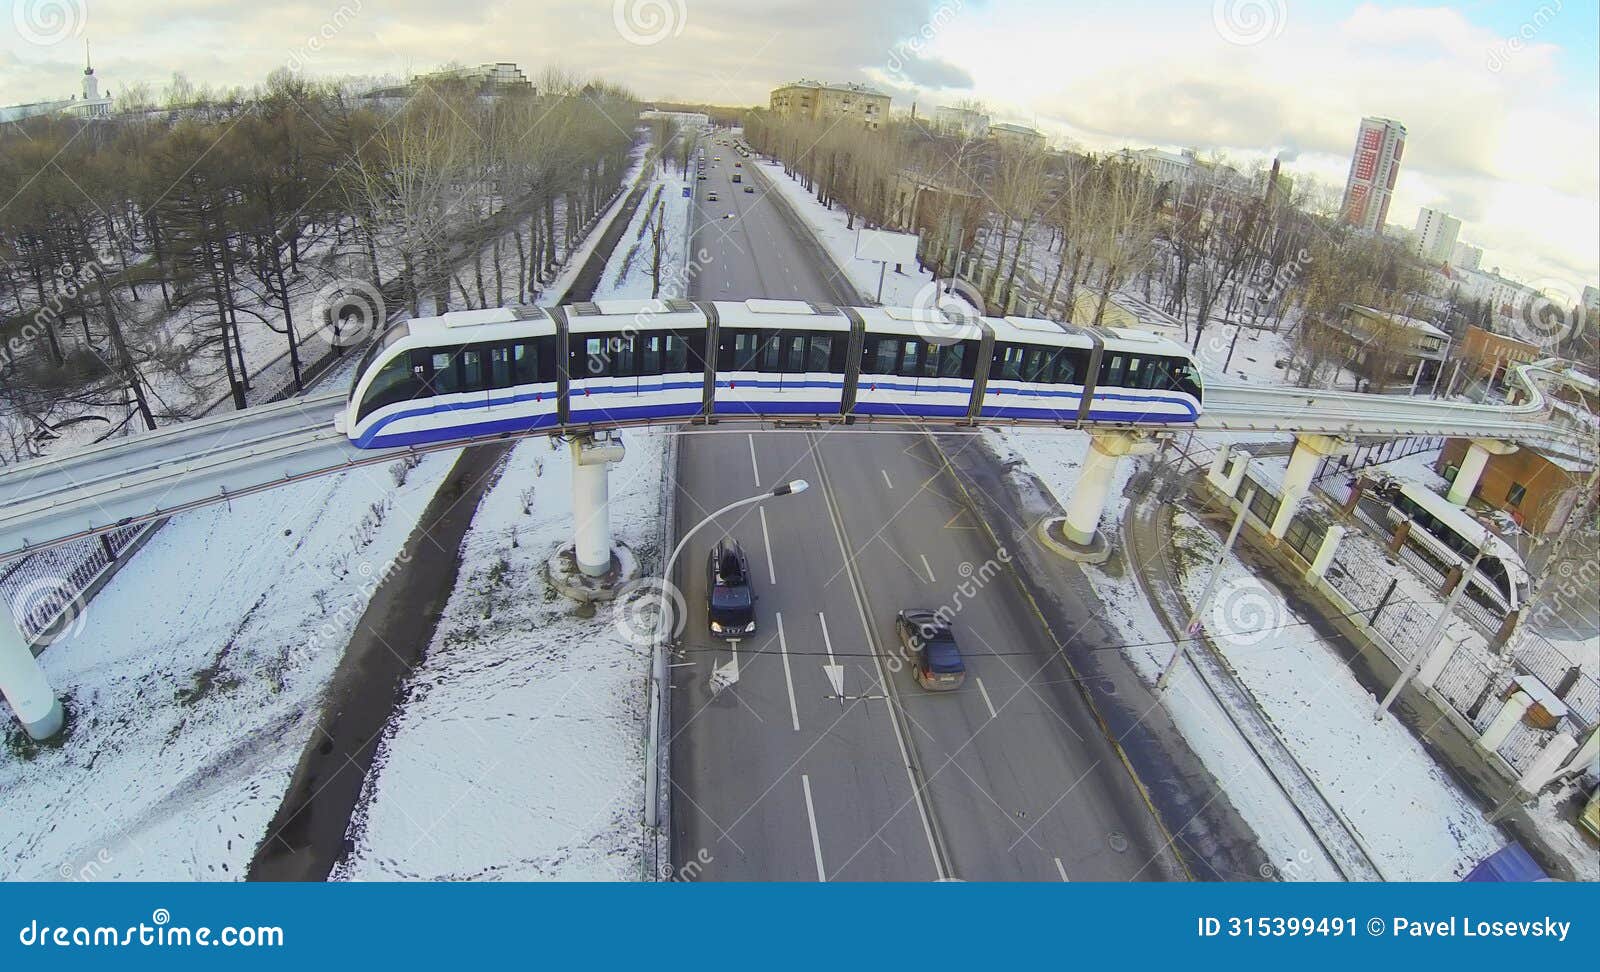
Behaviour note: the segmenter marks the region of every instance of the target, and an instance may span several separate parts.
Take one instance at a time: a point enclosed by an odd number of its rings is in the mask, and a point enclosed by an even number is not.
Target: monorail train
[[[1390,503],[1386,517],[1395,524],[1410,520],[1414,527],[1407,537],[1409,542],[1448,567],[1455,566],[1464,571],[1470,566],[1478,550],[1483,550],[1476,570],[1467,578],[1469,595],[1479,603],[1503,615],[1523,608],[1529,596],[1530,576],[1522,558],[1515,549],[1472,515],[1421,484],[1390,477],[1378,482],[1377,492]]]
[[[1203,407],[1199,369],[1184,347],[1153,334],[1121,328],[1093,328],[1034,318],[988,317],[927,323],[926,312],[901,307],[851,308],[794,300],[692,301],[602,300],[548,308],[522,306],[459,312],[394,324],[370,344],[360,363],[339,428],[359,448],[383,448],[583,426],[762,416],[846,421],[998,421],[1062,425],[1165,425],[1193,423]]]

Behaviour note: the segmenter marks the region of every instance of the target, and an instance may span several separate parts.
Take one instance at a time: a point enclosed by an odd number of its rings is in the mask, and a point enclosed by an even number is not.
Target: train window
[[[915,340],[902,340],[901,345],[903,353],[902,362],[896,374],[907,377],[916,377],[919,373],[920,356],[923,350],[922,342]]]
[[[937,378],[945,354],[946,348],[936,344],[924,344],[922,366],[918,377]]]
[[[1057,367],[1053,382],[1057,384],[1080,385],[1083,383],[1083,364],[1080,351],[1070,349],[1063,349],[1057,360]]]
[[[1106,356],[1101,368],[1099,383],[1103,385],[1114,386],[1120,386],[1124,384],[1125,356],[1119,353],[1113,353]]]
[[[812,334],[809,339],[809,354],[806,370],[815,373],[825,373],[830,371],[832,336],[825,334]]]
[[[1000,345],[996,347],[995,358],[995,370],[997,377],[1008,380],[1020,381],[1022,376],[1022,364],[1025,354],[1025,348],[1013,345]]]
[[[642,376],[654,376],[662,373],[662,346],[665,336],[658,333],[640,334],[635,340],[638,353],[638,374]]]
[[[721,370],[738,371],[759,371],[760,332],[752,331],[738,331],[733,333],[731,351],[725,348],[724,359],[720,365]]]
[[[1122,384],[1129,388],[1141,388],[1146,387],[1143,383],[1145,377],[1142,371],[1145,359],[1135,356],[1130,356],[1125,370]]]
[[[868,343],[862,372],[874,374],[895,374],[900,341],[895,338],[880,338]]]
[[[970,370],[967,366],[969,359],[967,354],[968,342],[960,342],[939,347],[939,358],[936,376],[942,378],[971,378]]]
[[[414,374],[410,355],[403,354],[384,365],[372,381],[358,410],[358,421],[377,409],[399,402],[426,396],[427,386]]]
[[[485,365],[485,358],[483,350],[478,348],[469,348],[461,351],[461,361],[463,373],[463,382],[461,390],[465,392],[483,391],[489,387]]]
[[[636,344],[637,338],[630,334],[619,334],[609,337],[608,343],[612,356],[611,365],[607,373],[611,376],[633,376],[638,373],[637,363]]]
[[[1164,357],[1156,357],[1150,359],[1145,370],[1141,387],[1146,389],[1159,390],[1167,390],[1172,387],[1171,368],[1172,360]]]
[[[431,372],[431,386],[435,394],[452,394],[461,390],[461,383],[455,357],[450,351],[436,351],[431,354],[430,368]]]
[[[589,336],[584,339],[583,355],[584,359],[582,370],[574,369],[572,377],[600,377],[607,374],[609,359],[605,338],[598,336]]]
[[[511,345],[511,355],[513,367],[514,383],[518,385],[532,384],[538,381],[540,373],[536,349],[532,344],[525,342]]]
[[[1478,571],[1490,579],[1503,597],[1510,601],[1510,581],[1507,570],[1499,559],[1486,556],[1479,561]]]
[[[785,334],[782,339],[783,345],[783,372],[794,374],[804,373],[807,369],[807,351],[808,335],[803,334]]]
[[[487,353],[489,362],[490,376],[490,383],[489,387],[498,389],[511,387],[515,383],[513,378],[511,353],[513,346],[507,345],[489,348]]]
[[[663,373],[684,373],[690,371],[688,341],[680,334],[666,334],[663,339],[665,343]]]
[[[1175,390],[1192,396],[1198,400],[1201,396],[1201,388],[1198,370],[1192,362],[1187,359],[1174,359],[1174,365],[1172,373],[1172,386]]]
[[[1057,353],[1056,349],[1046,348],[1029,348],[1027,354],[1023,370],[1023,380],[1030,382],[1049,382],[1052,377]]]

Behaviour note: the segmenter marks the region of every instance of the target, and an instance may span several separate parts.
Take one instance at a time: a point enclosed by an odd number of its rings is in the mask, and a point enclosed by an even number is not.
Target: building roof
[[[1027,126],[1010,123],[994,123],[989,126],[991,130],[997,130],[1009,133],[1020,134],[1043,137],[1043,133],[1033,128]]]
[[[808,79],[802,79],[780,85],[774,90],[781,90],[785,88],[800,87],[830,90],[867,95],[877,97],[890,98],[888,94],[868,85],[852,82],[826,83]]]
[[[1442,338],[1449,338],[1449,333],[1426,321],[1401,314],[1381,311],[1365,305],[1349,305],[1355,310],[1371,316],[1381,317],[1401,326],[1418,331],[1425,334]]]

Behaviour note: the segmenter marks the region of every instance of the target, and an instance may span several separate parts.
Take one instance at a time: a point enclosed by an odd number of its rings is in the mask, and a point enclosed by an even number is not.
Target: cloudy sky
[[[900,107],[981,98],[997,118],[1027,122],[1093,150],[1153,145],[1223,154],[1240,165],[1281,151],[1291,172],[1342,185],[1359,117],[1382,114],[1405,123],[1410,135],[1390,221],[1411,226],[1421,205],[1442,206],[1464,220],[1463,238],[1486,247],[1485,265],[1568,292],[1600,280],[1600,23],[1593,0],[1470,0],[1451,7],[1316,0],[450,0],[0,0],[10,7],[0,54],[0,104],[63,96],[76,90],[85,41],[92,42],[97,72],[112,90],[135,80],[162,87],[175,69],[212,86],[251,85],[285,64],[314,75],[405,75],[446,62],[518,61],[531,74],[551,64],[624,82],[644,96],[756,105],[776,82],[799,77],[873,82],[895,91]]]

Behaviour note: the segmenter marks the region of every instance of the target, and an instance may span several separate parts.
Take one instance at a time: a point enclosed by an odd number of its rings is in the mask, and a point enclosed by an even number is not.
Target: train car
[[[776,415],[789,416],[837,416],[841,414],[853,322],[839,308],[796,300],[752,299],[740,302],[720,301],[709,304],[717,350],[712,399],[713,414],[724,416]]]
[[[542,307],[515,307],[456,312],[393,324],[370,345],[358,366],[340,430],[362,448],[386,448],[497,434],[523,433],[560,424],[557,359],[558,321]]]
[[[672,300],[603,300],[552,308],[518,307],[458,312],[392,325],[362,357],[339,428],[356,446],[379,449],[553,429],[744,417],[815,418],[826,421],[993,422],[1057,425],[1166,425],[1192,423],[1201,413],[1203,394],[1198,369],[1183,347],[1153,334],[1118,328],[1086,328],[1039,318],[954,317],[931,324],[924,311],[905,308],[845,308],[796,300],[690,301]]]
[[[1484,552],[1478,560],[1477,569],[1467,576],[1468,594],[1481,604],[1503,615],[1522,609],[1529,597],[1531,582],[1525,563],[1515,549],[1462,507],[1457,506],[1421,484],[1391,477],[1379,484],[1378,493],[1390,502],[1386,517],[1395,525],[1408,520],[1414,525],[1406,541],[1448,568],[1454,566],[1466,572],[1480,548]]]

